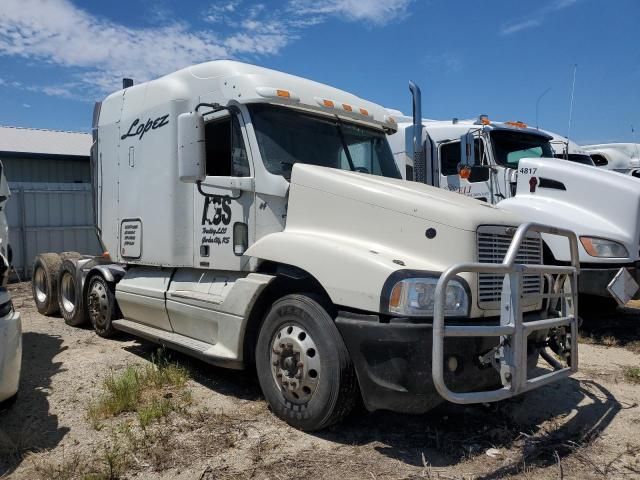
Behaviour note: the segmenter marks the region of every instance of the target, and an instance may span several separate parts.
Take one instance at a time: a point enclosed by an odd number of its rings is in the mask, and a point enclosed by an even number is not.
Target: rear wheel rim
[[[47,301],[48,297],[47,292],[47,285],[45,271],[41,268],[37,268],[34,276],[33,283],[35,291],[36,298],[39,303],[43,304]]]
[[[64,273],[61,280],[61,301],[63,310],[69,314],[73,313],[76,307],[76,294],[75,281],[70,273]]]
[[[274,336],[271,343],[271,368],[273,379],[286,399],[293,403],[302,404],[309,402],[316,391],[320,380],[321,370],[320,353],[313,339],[307,331],[298,325],[289,324],[282,327]]]

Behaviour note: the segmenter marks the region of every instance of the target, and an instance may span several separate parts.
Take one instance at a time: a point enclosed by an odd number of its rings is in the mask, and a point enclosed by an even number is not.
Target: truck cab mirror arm
[[[199,109],[203,107],[207,107],[211,108],[211,111],[208,111],[202,114],[202,116],[209,115],[221,111],[225,110],[229,110],[229,107],[227,107],[223,106],[218,103],[199,103],[194,109],[195,112],[198,112]]]
[[[204,180],[198,180],[195,182],[199,193],[206,197],[219,197],[220,193],[214,194],[208,193],[203,190],[202,186],[208,186],[231,190],[239,190],[238,194],[233,196],[225,195],[227,197],[231,199],[239,199],[244,191],[253,191],[255,187],[254,177],[238,177],[214,176],[212,177],[208,177]]]

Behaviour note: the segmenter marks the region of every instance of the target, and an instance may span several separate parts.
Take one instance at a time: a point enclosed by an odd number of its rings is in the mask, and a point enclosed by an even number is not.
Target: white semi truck
[[[640,144],[636,143],[610,143],[606,144],[589,145],[582,147],[591,157],[596,165],[601,168],[614,171],[632,176],[637,178],[640,177]]]
[[[10,293],[6,288],[9,280],[12,257],[12,250],[9,241],[9,234],[6,213],[6,206],[11,194],[2,164],[0,161],[0,409],[13,402],[18,391],[22,361],[22,326],[20,314],[14,308]]]
[[[421,120],[421,116],[403,116],[400,111],[388,110],[398,121],[398,132],[389,136],[394,156],[404,177],[467,196],[520,215],[528,221],[541,222],[571,230],[579,237],[579,252],[581,268],[578,293],[582,294],[582,305],[592,312],[614,308],[637,294],[640,239],[640,190],[635,179],[574,162],[559,161],[554,152],[551,135],[529,127],[521,122],[493,122],[484,114],[476,120],[454,120],[449,121]],[[546,263],[564,265],[570,260],[570,251],[554,238],[543,235],[544,258]],[[414,112],[420,112],[420,90],[413,82],[410,86],[414,100]],[[424,132],[425,142],[417,147],[413,144],[415,132]]]
[[[582,147],[576,143],[565,137],[553,132],[544,130],[537,130],[552,137],[550,142],[555,158],[590,166],[596,166],[593,160],[587,151]]]
[[[274,413],[298,428],[311,430],[325,427],[347,415],[359,394],[369,410],[386,409],[402,412],[423,412],[445,400],[461,403],[498,401],[562,378],[577,370],[577,239],[568,230],[521,222],[518,216],[446,191],[402,180],[385,136],[396,128],[384,108],[338,89],[283,73],[231,61],[216,61],[189,67],[156,80],[119,90],[95,106],[92,162],[97,228],[107,254],[95,259],[71,253],[39,255],[34,266],[34,296],[40,312],[52,314],[58,307],[66,321],[74,326],[89,319],[98,335],[109,337],[121,330],[227,368],[255,368],[262,390]],[[575,254],[562,266],[544,266],[540,233],[556,236]],[[533,371],[540,355],[552,369]]]

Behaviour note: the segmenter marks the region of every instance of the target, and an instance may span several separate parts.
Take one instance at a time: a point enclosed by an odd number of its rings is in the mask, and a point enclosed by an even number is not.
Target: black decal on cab
[[[121,136],[121,141],[129,137],[137,137],[140,141],[147,131],[159,129],[169,123],[169,114],[152,119],[150,118],[143,122],[138,118],[133,121],[127,133]]]
[[[202,225],[221,225],[219,224],[228,225],[231,221],[232,213],[230,208],[231,200],[228,196],[223,197],[221,196],[206,196],[202,216]]]

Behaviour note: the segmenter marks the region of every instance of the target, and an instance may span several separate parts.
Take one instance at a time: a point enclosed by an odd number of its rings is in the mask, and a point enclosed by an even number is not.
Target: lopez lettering
[[[121,141],[129,137],[137,137],[140,141],[144,135],[151,130],[155,130],[161,128],[169,123],[169,114],[152,119],[150,118],[143,122],[142,124],[139,118],[135,119],[130,126],[128,132],[121,136]]]

